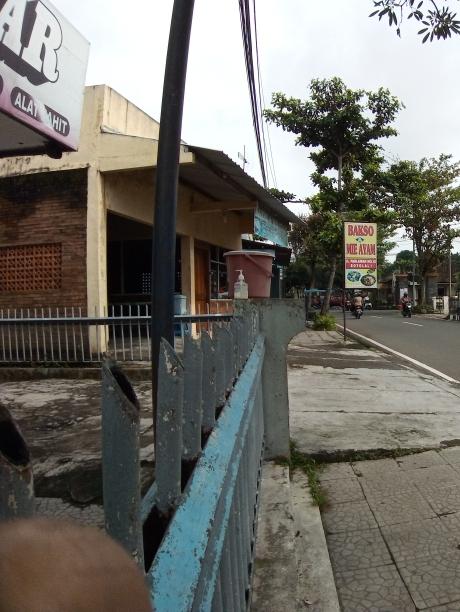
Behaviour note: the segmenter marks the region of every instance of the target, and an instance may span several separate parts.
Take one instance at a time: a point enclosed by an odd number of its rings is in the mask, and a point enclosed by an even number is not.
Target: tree
[[[460,188],[457,184],[460,174],[460,163],[452,161],[451,156],[442,154],[437,158],[423,158],[420,162],[406,161],[397,162],[390,167],[388,175],[393,202],[392,206],[400,225],[405,230],[407,237],[414,240],[417,257],[417,267],[422,280],[421,285],[421,302],[426,303],[426,293],[427,275],[435,269],[451,250],[453,239],[460,236],[460,230],[452,227],[453,223],[460,221]]]
[[[284,203],[293,201],[295,198],[295,194],[288,192],[287,192],[273,187],[268,189],[268,190],[271,194],[272,195],[280,201]]]
[[[396,254],[394,265],[394,270],[400,273],[407,273],[412,272],[415,260],[414,252],[410,250],[403,250]]]
[[[352,213],[354,217],[361,215],[370,205],[369,195],[366,188],[365,169],[371,174],[371,168],[380,166],[381,160],[381,148],[376,144],[379,139],[391,136],[397,133],[391,125],[402,105],[388,90],[381,88],[376,92],[349,89],[340,78],[335,77],[329,80],[313,79],[310,84],[310,97],[304,101],[286,96],[282,93],[275,93],[272,97],[273,110],[265,110],[264,115],[269,122],[297,135],[296,144],[314,150],[309,154],[316,167],[316,171],[311,177],[319,190],[316,211],[335,215],[334,226],[341,232],[344,213]],[[330,259],[331,271],[323,307],[327,310],[337,267],[337,258],[342,248],[340,243]],[[330,171],[336,172],[336,177],[329,176]],[[340,242],[335,234],[334,239],[336,245]]]
[[[401,25],[404,19],[413,19],[418,22],[423,26],[418,32],[419,36],[423,36],[422,43],[430,41],[449,38],[454,34],[460,34],[460,21],[456,19],[457,15],[449,6],[449,2],[445,2],[441,5],[434,0],[372,0],[376,10],[371,13],[369,17],[378,16],[380,21],[383,17],[387,18],[390,27],[395,26],[399,37],[401,34]],[[457,0],[452,0],[452,4],[459,1]]]

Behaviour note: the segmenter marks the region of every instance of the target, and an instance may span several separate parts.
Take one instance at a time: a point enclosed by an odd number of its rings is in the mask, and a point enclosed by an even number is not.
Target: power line
[[[271,174],[274,186],[277,188],[277,181],[271,144],[269,126],[263,119],[261,108],[261,119],[263,143],[265,162],[269,169]],[[256,10],[256,0],[253,0],[254,35],[258,84],[259,92],[259,102],[264,107],[266,107],[260,67],[260,58],[258,44],[258,36]],[[269,155],[267,152],[266,139],[268,142],[268,147]]]
[[[251,110],[261,172],[264,187],[268,187],[264,158],[260,124],[261,111],[255,83],[254,68],[254,60],[252,42],[250,9],[249,0],[239,0],[240,18],[243,42],[246,70],[250,98]]]

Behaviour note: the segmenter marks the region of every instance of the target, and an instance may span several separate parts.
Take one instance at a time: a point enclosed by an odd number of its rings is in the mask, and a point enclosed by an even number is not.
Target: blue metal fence
[[[263,451],[263,430],[262,373],[266,343],[259,333],[258,315],[254,312],[220,324],[213,324],[211,333],[204,331],[198,339],[185,338],[181,358],[165,340],[161,344],[156,427],[155,482],[141,501],[138,470],[139,428],[139,413],[134,392],[120,370],[112,364],[105,364],[103,378],[103,445],[104,505],[107,531],[123,545],[146,569],[155,611],[222,610],[245,610],[248,606],[254,549],[258,489]],[[152,550],[152,529],[154,540],[160,529],[161,539]],[[143,544],[139,536],[144,532]]]

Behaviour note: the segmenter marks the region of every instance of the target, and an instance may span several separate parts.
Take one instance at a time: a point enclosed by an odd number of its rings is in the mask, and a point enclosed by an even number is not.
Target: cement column
[[[297,334],[305,330],[305,309],[303,300],[285,299],[251,299],[249,300],[239,300],[235,302],[237,312],[243,310],[254,308],[258,310],[259,316],[260,333],[265,336],[265,355],[262,376],[263,403],[265,438],[265,460],[281,457],[288,458],[290,453],[289,406],[287,370],[287,348],[290,341]]]
[[[88,171],[87,223],[87,300],[88,316],[103,316],[107,311],[108,304],[107,297],[107,219],[103,185],[103,177],[97,168],[91,167]],[[100,326],[98,334],[95,327],[90,329],[90,342],[92,350],[97,350],[97,341],[99,336],[100,349],[103,353],[107,348],[107,329]]]

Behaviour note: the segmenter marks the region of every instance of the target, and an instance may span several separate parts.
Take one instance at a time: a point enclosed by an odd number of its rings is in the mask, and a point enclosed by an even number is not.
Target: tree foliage
[[[282,190],[273,187],[268,189],[268,190],[271,194],[273,196],[283,203],[293,201],[295,198],[295,194]]]
[[[401,34],[401,28],[402,22],[406,19],[413,19],[418,22],[423,26],[417,33],[422,37],[422,43],[430,41],[449,38],[454,34],[456,35],[460,33],[460,22],[457,18],[457,14],[450,5],[457,4],[458,0],[445,1],[441,4],[433,0],[372,0],[376,10],[371,13],[370,17],[378,16],[379,20],[386,18],[390,27],[395,27],[399,37]]]
[[[375,92],[349,89],[340,78],[335,77],[331,79],[313,79],[309,86],[309,97],[305,100],[287,97],[284,93],[275,93],[272,97],[273,109],[263,111],[267,120],[283,129],[296,135],[296,144],[311,149],[310,157],[316,167],[311,179],[319,192],[309,201],[313,212],[321,222],[321,230],[315,230],[313,247],[327,253],[327,258],[330,265],[330,276],[324,303],[326,311],[336,272],[337,260],[343,250],[343,220],[390,222],[392,214],[379,208],[380,179],[379,174],[383,159],[378,141],[396,134],[392,123],[403,104],[387,90],[382,87]]]
[[[422,280],[422,303],[426,298],[426,278],[428,273],[433,272],[446,255],[450,252],[453,239],[460,236],[460,230],[452,226],[460,220],[460,188],[457,183],[460,176],[460,163],[452,161],[452,156],[442,154],[437,158],[423,158],[420,162],[408,161],[399,161],[391,166],[388,173],[389,181],[388,186],[391,192],[392,206],[400,226],[404,228],[407,236],[415,242],[417,258],[417,267]]]

